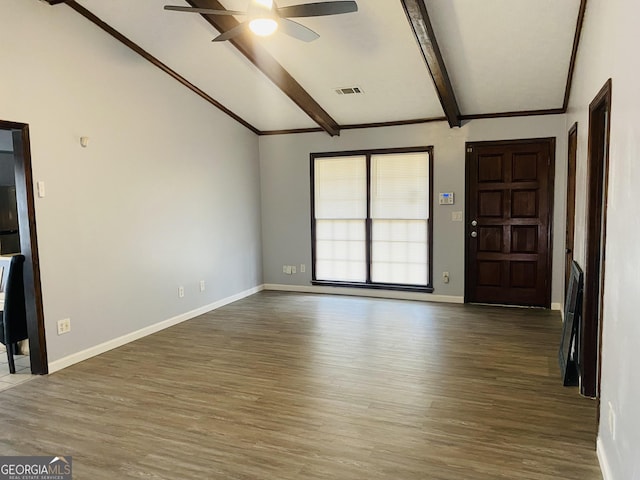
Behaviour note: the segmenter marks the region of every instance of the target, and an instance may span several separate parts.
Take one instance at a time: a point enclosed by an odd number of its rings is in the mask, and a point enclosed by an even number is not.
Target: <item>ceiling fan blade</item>
[[[277,11],[280,17],[285,18],[308,17],[334,15],[354,12],[358,11],[357,3],[354,1],[328,1],[326,2],[322,2],[306,4],[295,5],[287,7],[278,8]]]
[[[279,21],[279,25],[283,33],[295,38],[306,42],[310,42],[315,40],[320,37],[316,32],[299,23],[289,19],[285,18],[281,18]]]
[[[248,26],[248,22],[243,22],[238,25],[223,33],[211,41],[215,42],[219,42],[228,40],[233,38],[243,33]]]
[[[246,12],[235,11],[227,10],[216,10],[204,8],[187,7],[166,5],[164,8],[165,10],[182,12],[193,13],[209,14],[214,15],[246,15]]]

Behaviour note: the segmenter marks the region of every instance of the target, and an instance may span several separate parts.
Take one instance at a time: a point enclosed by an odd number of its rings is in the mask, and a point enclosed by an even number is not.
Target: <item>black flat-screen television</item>
[[[583,272],[577,263],[573,260],[572,265],[570,279],[565,300],[564,313],[564,321],[561,340],[558,357],[561,374],[564,386],[574,386],[579,384],[579,353],[580,343],[579,338],[583,290]]]

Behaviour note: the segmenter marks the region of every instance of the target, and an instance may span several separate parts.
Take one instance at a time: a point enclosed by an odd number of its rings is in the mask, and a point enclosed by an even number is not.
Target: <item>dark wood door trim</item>
[[[575,198],[576,176],[577,150],[578,128],[577,121],[570,129],[568,133],[568,156],[567,179],[566,210],[565,250],[565,278],[564,299],[566,297],[571,271],[571,264],[573,260],[575,222]]]
[[[586,396],[600,398],[600,391],[602,332],[603,326],[602,311],[605,271],[605,254],[608,186],[609,148],[611,108],[612,82],[610,78],[596,96],[589,107],[588,159],[587,172],[587,217],[585,275],[583,314],[580,335],[580,353],[579,366],[581,381],[581,393]]]
[[[470,295],[471,289],[471,279],[468,273],[471,263],[469,243],[471,228],[471,220],[470,215],[471,209],[471,196],[469,192],[471,173],[470,168],[471,166],[470,157],[474,148],[491,145],[495,146],[506,145],[525,145],[529,143],[548,143],[549,159],[547,175],[548,189],[547,195],[549,220],[548,218],[547,253],[547,271],[550,272],[546,282],[545,297],[544,301],[546,309],[551,307],[552,285],[551,279],[553,252],[553,223],[554,201],[555,163],[556,140],[554,136],[545,138],[539,138],[515,140],[471,142],[465,144],[466,159],[465,172],[465,272],[465,288],[464,299],[465,303],[471,301]]]
[[[35,213],[34,203],[29,131],[28,125],[20,123],[10,122],[0,120],[0,129],[12,131],[14,150],[16,181],[16,194],[18,198],[18,214],[20,229],[21,250],[26,259],[26,265],[24,274],[26,311],[29,339],[31,369],[34,374],[48,374],[48,366],[42,297]]]

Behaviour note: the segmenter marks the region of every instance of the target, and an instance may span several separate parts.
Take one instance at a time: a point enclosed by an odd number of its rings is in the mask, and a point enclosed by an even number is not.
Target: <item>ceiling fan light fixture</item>
[[[259,4],[264,7],[265,7],[270,10],[273,8],[273,0],[255,0],[257,4]]]
[[[343,0],[321,1],[314,3],[304,3],[281,8],[277,7],[274,0],[249,0],[247,11],[228,10],[219,5],[218,2],[194,2],[198,5],[205,3],[210,4],[215,3],[214,8],[187,6],[165,5],[165,10],[201,14],[205,16],[246,16],[246,20],[230,28],[224,28],[224,24],[218,24],[208,19],[217,30],[224,30],[221,34],[214,38],[213,42],[220,42],[232,39],[246,31],[247,27],[254,34],[260,36],[268,36],[280,29],[284,34],[305,42],[310,42],[320,38],[318,34],[304,25],[292,20],[292,18],[311,17],[320,17],[350,13],[359,11],[355,0]]]
[[[249,27],[251,31],[255,34],[259,36],[268,36],[274,33],[278,29],[278,24],[276,20],[272,18],[255,18],[249,22]]]

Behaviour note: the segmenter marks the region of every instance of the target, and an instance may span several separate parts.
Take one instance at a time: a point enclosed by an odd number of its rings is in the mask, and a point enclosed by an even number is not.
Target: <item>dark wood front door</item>
[[[466,163],[466,259],[465,302],[550,307],[551,295],[551,223],[553,207],[553,183],[555,138],[529,140],[468,143]]]
[[[565,253],[565,300],[569,283],[573,259],[574,239],[575,217],[575,198],[576,176],[577,143],[578,133],[578,125],[576,122],[570,130],[568,136],[568,159],[567,182],[566,211]]]

